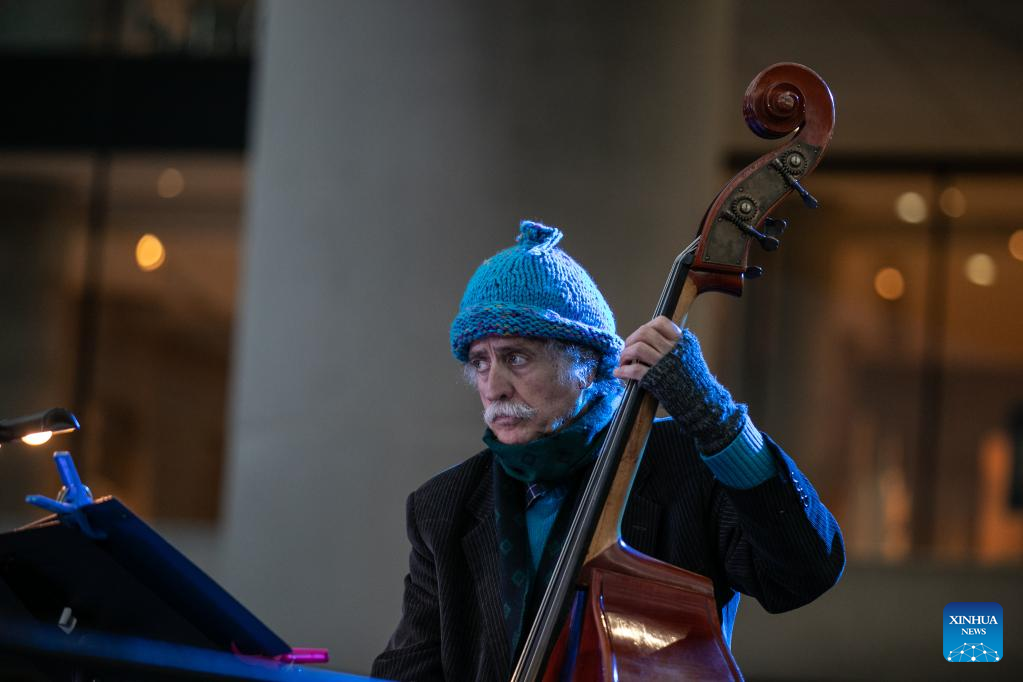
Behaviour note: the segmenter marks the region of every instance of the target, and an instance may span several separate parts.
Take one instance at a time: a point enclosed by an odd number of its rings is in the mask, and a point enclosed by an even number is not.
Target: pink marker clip
[[[275,656],[274,660],[286,663],[325,663],[329,662],[329,653],[327,649],[323,648],[304,648],[294,647],[291,652]]]
[[[242,654],[233,642],[231,645],[232,652],[239,658],[243,660],[260,660],[264,661],[271,660],[280,663],[325,663],[329,662],[329,653],[327,649],[323,648],[304,648],[296,647],[292,648],[290,652],[271,657],[255,655]]]

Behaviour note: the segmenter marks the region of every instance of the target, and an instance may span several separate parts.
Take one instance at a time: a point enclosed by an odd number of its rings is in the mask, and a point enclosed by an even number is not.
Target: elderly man
[[[482,399],[487,449],[428,481],[407,498],[407,522],[411,551],[401,622],[373,667],[373,675],[396,680],[507,680],[546,583],[571,515],[573,496],[593,461],[623,389],[622,379],[636,380],[658,399],[672,418],[655,422],[622,524],[623,538],[637,550],[712,578],[725,641],[730,640],[740,592],[756,597],[769,612],[786,611],[810,602],[834,584],[844,568],[844,549],[838,525],[792,460],[754,426],[744,405],[737,404],[708,371],[695,336],[662,317],[643,325],[623,342],[616,334],[613,314],[588,273],[557,246],[563,235],[558,229],[527,221],[522,223],[517,244],[485,261],[472,276],[451,329],[451,350]]]

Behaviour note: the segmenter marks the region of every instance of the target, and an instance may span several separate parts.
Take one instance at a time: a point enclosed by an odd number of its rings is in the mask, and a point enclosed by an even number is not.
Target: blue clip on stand
[[[26,497],[26,502],[50,512],[55,513],[62,522],[76,526],[87,536],[94,539],[105,539],[105,533],[94,530],[81,510],[85,506],[93,504],[93,496],[91,490],[81,481],[70,453],[66,451],[56,451],[53,456],[63,487],[59,490],[56,500],[40,495],[30,495]]]

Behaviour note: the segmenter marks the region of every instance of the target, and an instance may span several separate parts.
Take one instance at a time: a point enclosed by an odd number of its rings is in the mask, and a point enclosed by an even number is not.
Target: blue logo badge
[[[955,662],[997,662],[1003,658],[1003,641],[1002,606],[993,602],[952,602],[945,606],[943,614],[943,653],[946,661]]]

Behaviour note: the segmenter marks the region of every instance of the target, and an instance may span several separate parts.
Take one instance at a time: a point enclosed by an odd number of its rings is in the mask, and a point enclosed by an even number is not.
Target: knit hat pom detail
[[[544,225],[540,223],[524,219],[520,224],[520,233],[516,241],[523,247],[533,254],[538,254],[552,249],[560,242],[564,235],[558,228]]]

